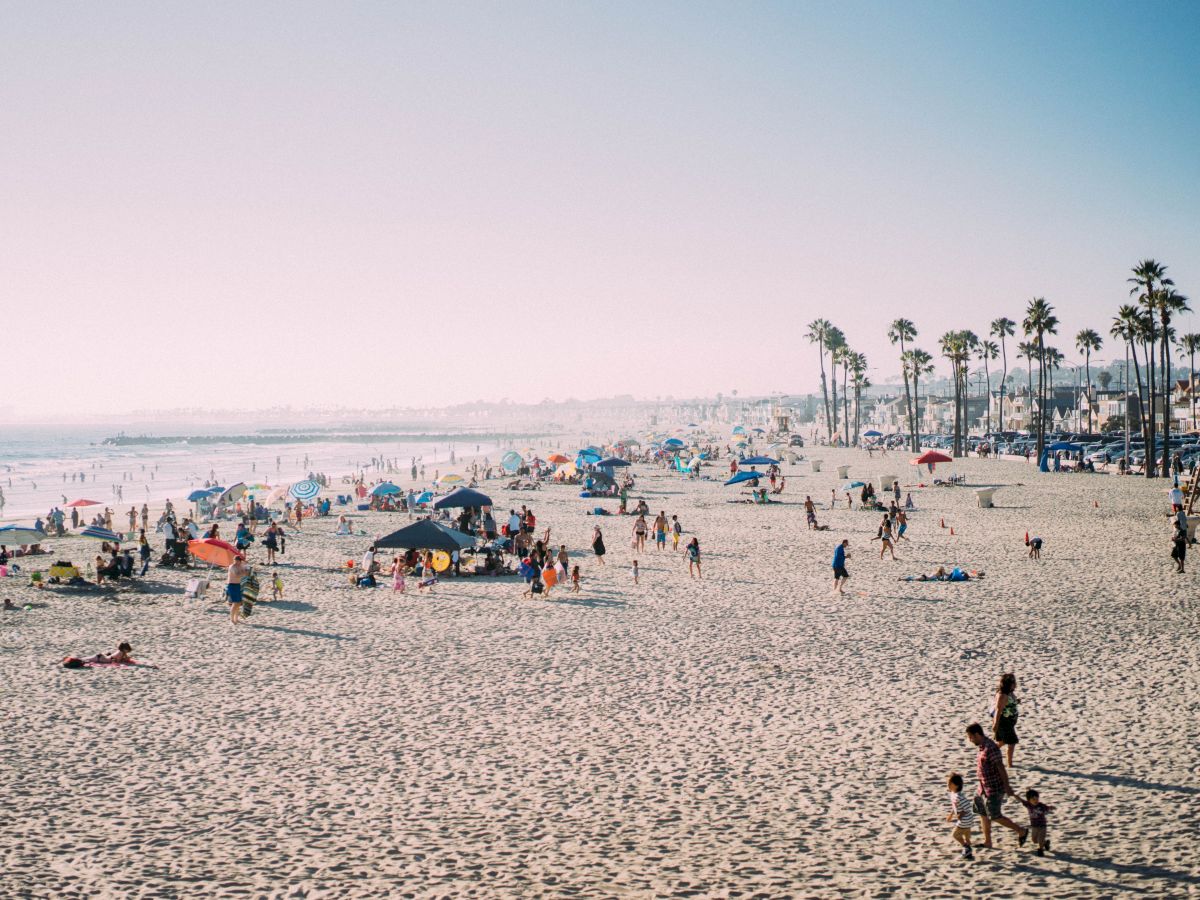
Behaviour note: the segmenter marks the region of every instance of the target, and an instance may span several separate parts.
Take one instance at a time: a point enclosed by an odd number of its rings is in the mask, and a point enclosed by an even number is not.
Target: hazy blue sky
[[[642,396],[814,389],[817,368],[803,325],[819,315],[835,321],[884,378],[897,369],[885,324],[900,314],[915,320],[928,351],[947,328],[983,329],[1001,313],[1017,319],[1030,296],[1047,296],[1064,322],[1057,345],[1074,358],[1072,334],[1087,324],[1106,334],[1131,265],[1146,255],[1162,260],[1200,307],[1200,3],[324,3],[0,3],[0,278],[8,404],[96,410],[187,404],[419,403],[630,392]]]

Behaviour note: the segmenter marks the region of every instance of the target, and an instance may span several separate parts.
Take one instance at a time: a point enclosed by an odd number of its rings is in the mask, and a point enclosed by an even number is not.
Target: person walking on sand
[[[976,770],[978,786],[974,802],[974,810],[979,815],[982,828],[983,840],[982,847],[991,849],[991,826],[994,821],[1016,832],[1018,836],[1018,844],[1023,845],[1028,835],[1028,829],[1018,825],[1002,814],[1002,806],[1005,796],[1017,796],[1010,784],[1001,752],[997,744],[986,736],[981,725],[974,723],[966,728],[967,740],[977,748]]]
[[[689,566],[689,576],[702,579],[700,550],[698,540],[698,538],[693,537],[686,547]]]
[[[593,550],[599,565],[603,566],[606,550],[601,529],[597,524],[594,529],[592,545]]]
[[[994,739],[999,746],[1006,749],[1007,767],[1012,768],[1015,748],[1019,741],[1016,731],[1016,725],[1019,714],[1018,706],[1019,700],[1013,695],[1017,682],[1014,673],[1006,673],[1001,675],[991,710],[993,718],[992,725]]]
[[[668,521],[666,516],[665,511],[660,511],[654,522],[654,530],[656,545],[656,551],[660,551],[665,550],[667,525]]]
[[[644,516],[640,514],[635,523],[633,530],[634,541],[633,548],[636,552],[644,552],[646,536],[648,530],[648,526]]]
[[[682,526],[677,515],[672,515],[671,520],[671,527],[673,542],[673,551],[678,551],[682,533]]]
[[[249,568],[242,557],[236,557],[228,568],[228,578],[226,588],[226,596],[230,606],[230,623],[235,625],[244,622],[242,611],[243,594],[242,581],[249,572]]]
[[[881,541],[881,547],[879,558],[882,559],[885,551],[890,552],[893,561],[897,560],[894,551],[890,518],[885,514],[883,517],[877,533],[877,539]]]
[[[1175,572],[1181,574],[1185,573],[1185,562],[1187,550],[1187,534],[1186,527],[1183,527],[1176,521],[1173,531],[1171,557],[1175,564]]]
[[[632,560],[632,571],[633,581],[635,585],[639,585],[639,564],[637,559]]]
[[[846,561],[850,557],[849,548],[850,541],[844,538],[836,547],[833,555],[832,564],[834,579],[833,593],[844,594],[844,586],[850,576],[846,568]]]

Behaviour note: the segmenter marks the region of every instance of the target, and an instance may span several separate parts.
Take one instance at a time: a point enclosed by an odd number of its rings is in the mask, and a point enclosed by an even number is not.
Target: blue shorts
[[[230,604],[238,604],[243,603],[242,584],[226,584],[226,593],[227,599]]]

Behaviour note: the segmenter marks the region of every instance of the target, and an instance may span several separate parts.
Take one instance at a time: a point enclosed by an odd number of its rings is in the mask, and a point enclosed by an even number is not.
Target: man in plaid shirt
[[[1016,796],[1009,782],[999,745],[985,735],[981,726],[977,722],[966,728],[967,739],[978,748],[976,767],[978,787],[973,806],[981,821],[984,848],[991,848],[991,824],[993,820],[1017,832],[1019,845],[1024,845],[1029,830],[1016,824],[1001,813],[1004,796]]]

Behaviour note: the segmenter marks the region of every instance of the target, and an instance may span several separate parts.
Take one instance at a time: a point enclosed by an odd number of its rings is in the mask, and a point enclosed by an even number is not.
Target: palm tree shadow
[[[1076,778],[1100,782],[1120,787],[1130,787],[1193,795],[1200,795],[1200,787],[1146,781],[1126,776],[1112,775],[1101,773],[1088,773],[1060,770],[1034,765],[1029,769],[1049,775]]]
[[[293,635],[326,639],[338,641],[354,641],[358,639],[353,636],[321,632],[309,630],[276,625],[269,625],[250,622],[249,626],[258,630],[264,630]]]
[[[1200,875],[1177,871],[1153,864],[1124,864],[1101,858],[1088,858],[1055,850],[1052,854],[1055,858],[1067,863],[1115,873],[1121,875],[1131,875],[1149,879],[1159,879],[1181,884],[1200,885]]]

